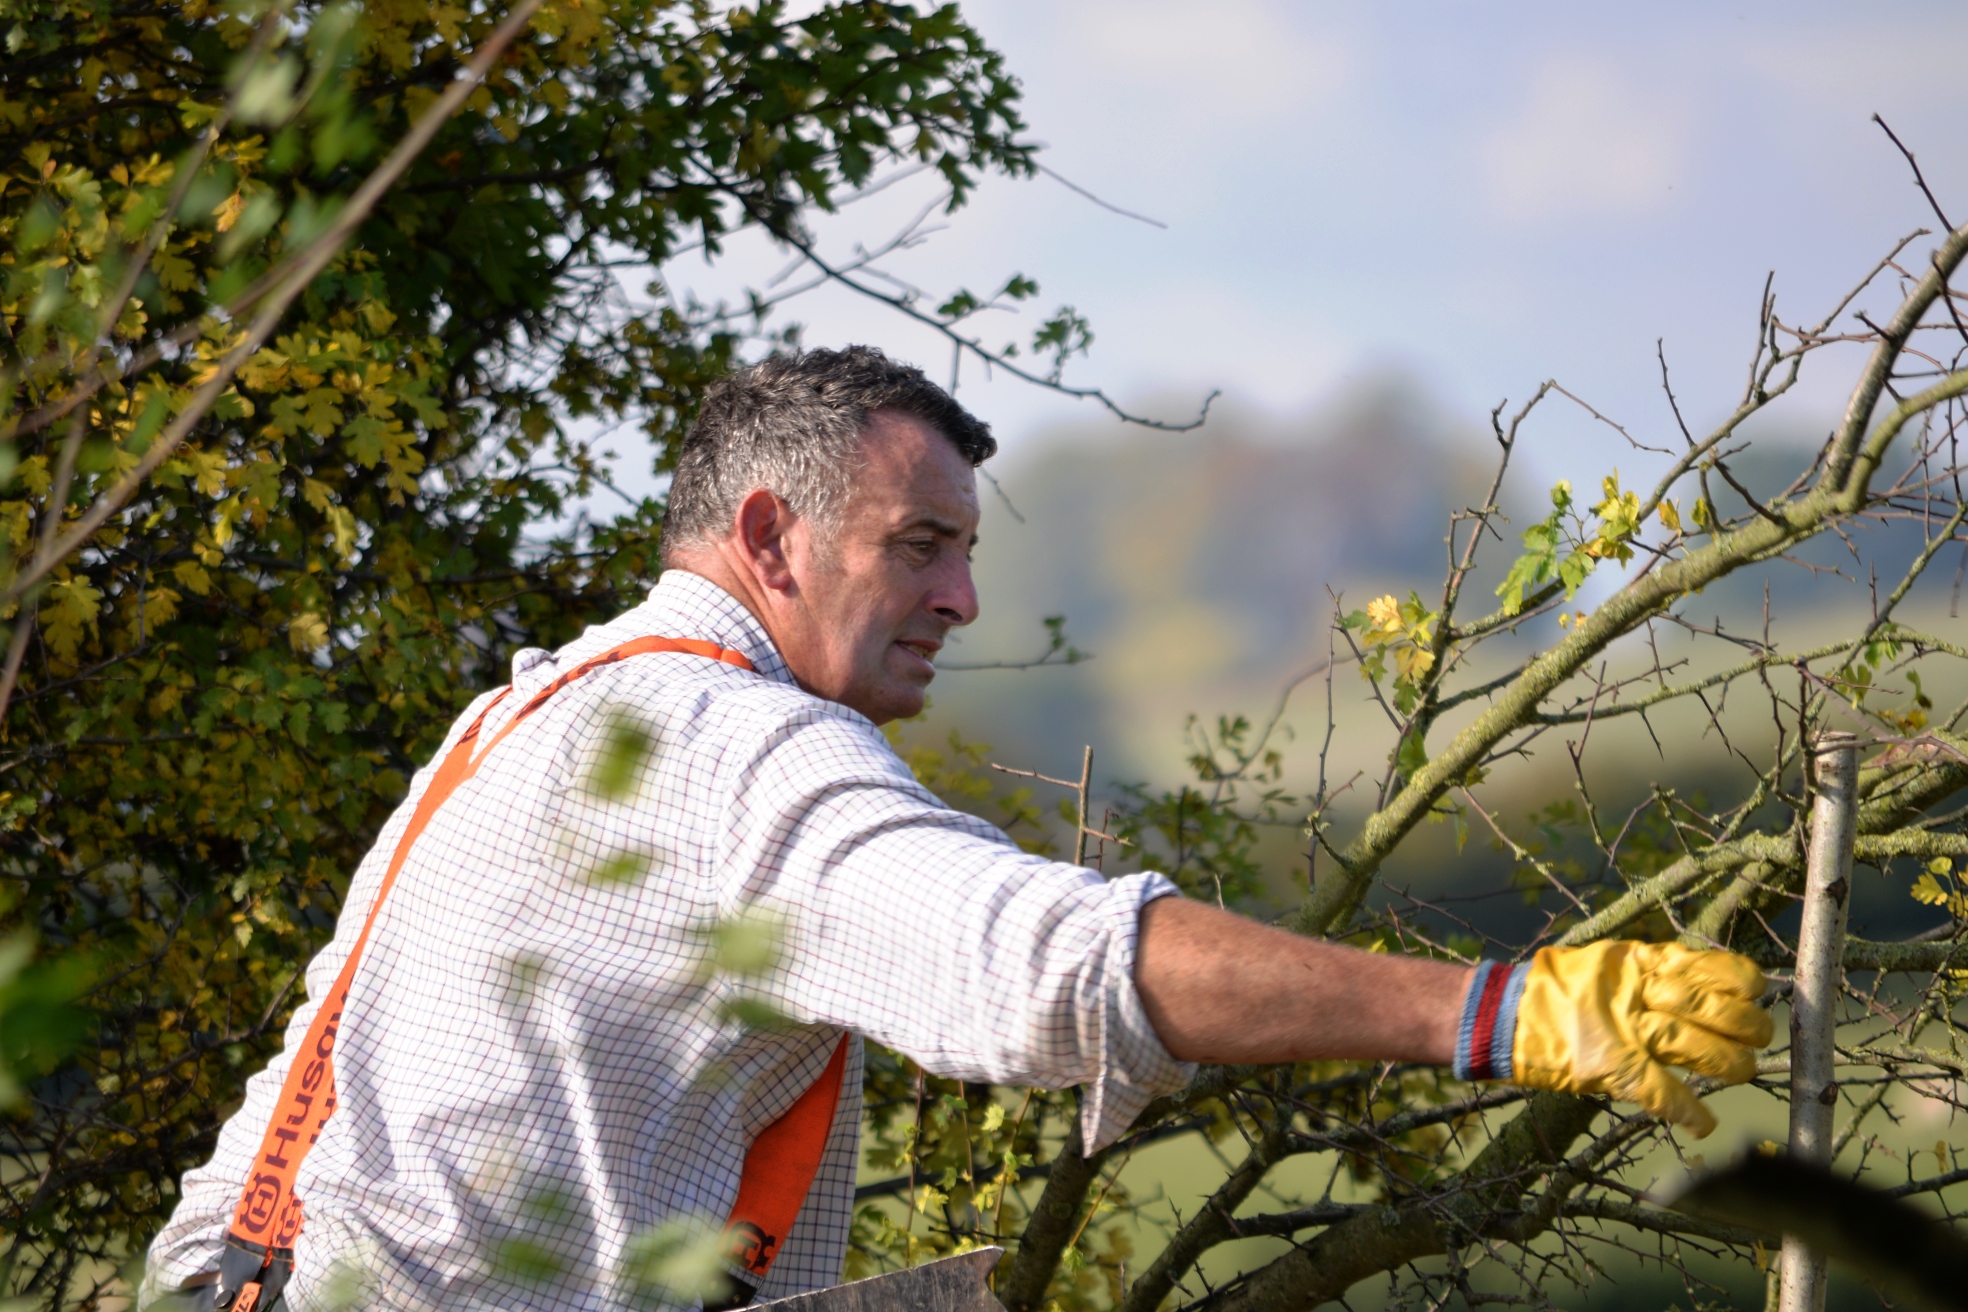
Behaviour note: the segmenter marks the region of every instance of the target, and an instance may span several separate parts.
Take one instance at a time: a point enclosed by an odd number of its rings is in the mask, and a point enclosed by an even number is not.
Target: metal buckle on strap
[[[251,1312],[256,1307],[265,1307],[280,1295],[292,1273],[294,1254],[292,1248],[270,1248],[229,1234],[225,1238],[214,1304],[215,1312]]]
[[[704,1300],[702,1312],[730,1312],[747,1307],[754,1302],[759,1286],[752,1278],[735,1273],[732,1263],[725,1263],[726,1290],[721,1296],[714,1293]]]

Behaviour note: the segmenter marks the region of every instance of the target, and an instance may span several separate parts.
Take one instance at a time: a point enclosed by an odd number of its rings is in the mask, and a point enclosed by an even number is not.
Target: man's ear
[[[786,593],[794,589],[795,583],[789,560],[787,536],[798,518],[784,501],[769,490],[757,487],[747,494],[739,505],[735,518],[735,543],[747,566],[761,585],[770,590]]]

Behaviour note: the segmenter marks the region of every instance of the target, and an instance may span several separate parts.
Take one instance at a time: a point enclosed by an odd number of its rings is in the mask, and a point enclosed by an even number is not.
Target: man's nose
[[[978,616],[980,607],[969,559],[961,558],[942,577],[928,600],[930,609],[946,624],[952,627],[960,627],[974,622]]]

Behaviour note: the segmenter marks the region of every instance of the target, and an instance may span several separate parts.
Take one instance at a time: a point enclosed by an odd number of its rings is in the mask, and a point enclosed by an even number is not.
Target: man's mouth
[[[930,640],[918,639],[914,640],[898,640],[895,644],[933,673],[935,656],[940,649],[941,643]]]

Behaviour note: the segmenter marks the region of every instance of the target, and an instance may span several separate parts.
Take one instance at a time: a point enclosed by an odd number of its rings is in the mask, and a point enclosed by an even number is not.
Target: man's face
[[[979,610],[969,562],[980,514],[974,471],[953,443],[912,415],[878,410],[863,429],[860,466],[833,540],[815,543],[807,524],[790,533],[786,552],[795,587],[780,646],[797,680],[810,691],[859,711],[878,724],[919,714],[935,671],[933,662],[949,629],[974,622]]]

